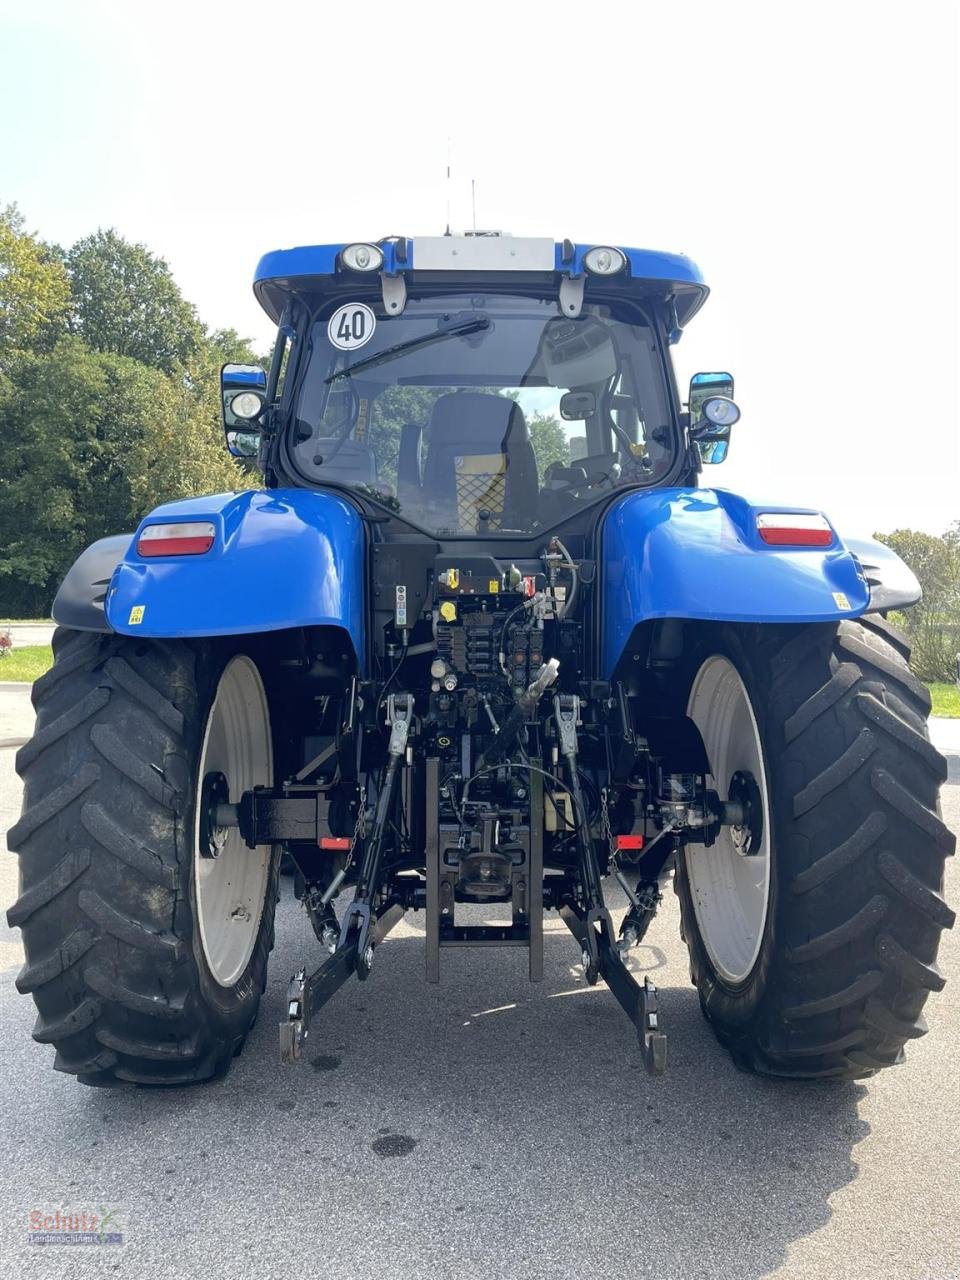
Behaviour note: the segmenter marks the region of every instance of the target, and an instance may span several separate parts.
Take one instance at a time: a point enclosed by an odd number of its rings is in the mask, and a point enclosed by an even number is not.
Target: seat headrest
[[[468,444],[478,453],[500,451],[503,445],[512,445],[529,440],[525,418],[519,404],[506,397],[487,393],[457,392],[439,396],[432,409],[429,431],[429,448],[439,445],[454,445],[463,450]]]

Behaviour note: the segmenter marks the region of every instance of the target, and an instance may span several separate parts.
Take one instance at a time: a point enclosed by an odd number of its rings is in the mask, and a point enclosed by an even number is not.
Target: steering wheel
[[[557,468],[566,471],[580,471],[582,478],[575,477],[567,482],[555,486],[550,485],[547,491],[553,493],[566,493],[577,492],[582,489],[598,485],[613,479],[614,469],[619,464],[615,455],[599,455],[595,458],[582,458],[567,466],[555,463],[548,469],[545,479],[549,481],[552,469]],[[590,467],[591,462],[600,463],[603,469]]]

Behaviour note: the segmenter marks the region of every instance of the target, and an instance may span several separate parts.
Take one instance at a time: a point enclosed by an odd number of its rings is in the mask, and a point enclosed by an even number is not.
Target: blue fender
[[[774,505],[757,506],[726,490],[670,488],[630,494],[613,504],[606,514],[601,542],[602,624],[602,661],[604,678],[611,678],[637,624],[648,619],[669,618],[764,623],[832,621],[860,616],[870,606],[870,586],[857,560],[835,533],[831,546],[791,548],[766,545],[757,534],[756,517],[761,512],[797,512],[801,509]]]
[[[106,598],[106,621],[119,634],[161,638],[220,636],[320,625],[341,627],[349,636],[361,667],[365,666],[363,614],[364,590],[364,530],[356,509],[337,494],[294,489],[248,491],[193,498],[160,506],[144,519],[113,575]],[[142,558],[137,551],[138,537],[145,526],[179,521],[210,521],[215,528],[215,541],[209,552],[199,555]]]

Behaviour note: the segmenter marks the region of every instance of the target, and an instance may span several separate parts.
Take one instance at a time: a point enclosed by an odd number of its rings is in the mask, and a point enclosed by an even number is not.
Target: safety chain
[[[603,787],[600,794],[601,804],[600,816],[601,820],[601,835],[606,840],[610,858],[613,864],[617,863],[618,852],[612,831],[609,814],[607,787]]]
[[[365,786],[358,788],[359,794],[357,817],[346,861],[344,865],[344,870],[348,869],[353,859],[356,848],[362,834],[366,819],[366,810],[367,798]]]

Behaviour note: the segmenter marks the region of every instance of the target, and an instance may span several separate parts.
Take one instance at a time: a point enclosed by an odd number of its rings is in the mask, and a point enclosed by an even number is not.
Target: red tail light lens
[[[769,545],[782,546],[829,546],[834,540],[834,533],[826,519],[821,514],[765,513],[757,516],[757,528],[760,538]]]
[[[351,839],[344,837],[320,837],[319,842],[319,847],[324,850],[345,852],[349,851],[351,844]]]
[[[615,837],[616,850],[620,851],[638,851],[643,849],[645,840],[643,835],[619,835]]]
[[[142,531],[137,542],[138,555],[145,557],[192,555],[204,554],[212,548],[215,538],[214,525],[208,521],[183,523],[147,525]]]

